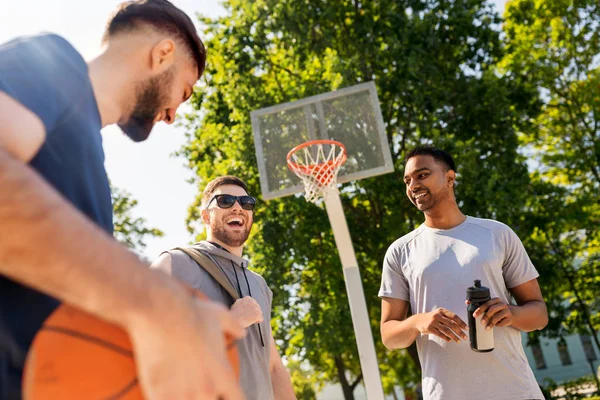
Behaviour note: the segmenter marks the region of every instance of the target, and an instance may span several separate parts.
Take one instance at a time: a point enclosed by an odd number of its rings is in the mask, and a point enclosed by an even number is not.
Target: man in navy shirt
[[[131,337],[137,361],[139,381],[147,399],[242,399],[241,392],[233,377],[225,353],[223,331],[240,338],[244,333],[224,307],[210,303],[194,301],[181,285],[165,274],[151,270],[112,238],[112,207],[100,132],[101,127],[116,123],[134,141],[145,141],[156,122],[173,123],[178,106],[190,97],[205,64],[205,50],[189,17],[166,0],[136,0],[121,5],[108,24],[104,39],[105,51],[87,64],[71,45],[59,36],[49,34],[16,39],[0,46],[0,399],[19,399],[23,366],[28,349],[38,328],[62,300],[124,327]]]

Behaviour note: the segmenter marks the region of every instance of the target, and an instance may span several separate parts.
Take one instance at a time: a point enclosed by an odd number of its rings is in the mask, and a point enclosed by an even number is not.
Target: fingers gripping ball
[[[23,393],[26,400],[102,399],[121,400],[142,400],[143,396],[137,380],[134,356],[131,343],[126,332],[115,325],[108,323],[74,307],[63,304],[46,320],[34,340],[27,357],[23,381]],[[228,356],[237,377],[239,378],[239,364],[237,347],[231,338],[226,337],[226,341]],[[206,297],[197,291],[193,291],[194,295],[205,301]]]

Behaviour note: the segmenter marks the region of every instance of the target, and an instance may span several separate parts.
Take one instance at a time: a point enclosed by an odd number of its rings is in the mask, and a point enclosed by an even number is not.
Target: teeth
[[[243,222],[241,218],[237,217],[234,217],[229,219],[225,222],[229,224],[235,222],[239,223],[241,226],[243,223]]]
[[[413,197],[416,199],[418,199],[426,195],[426,193],[421,193],[415,196]]]

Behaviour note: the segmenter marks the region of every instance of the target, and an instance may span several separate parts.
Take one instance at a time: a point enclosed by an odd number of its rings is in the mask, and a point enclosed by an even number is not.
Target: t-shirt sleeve
[[[402,270],[402,266],[404,262],[403,249],[395,244],[391,245],[386,254],[383,265],[382,278],[380,290],[378,294],[379,298],[386,297],[409,301],[410,299],[408,282]]]
[[[521,241],[514,231],[507,226],[503,233],[504,258],[503,269],[503,274],[506,285],[508,289],[518,286],[540,276],[530,259]]]
[[[39,36],[17,39],[0,46],[0,91],[4,92],[30,110],[40,118],[44,125],[47,134],[51,132],[72,104],[76,104],[78,96],[82,86],[78,74],[72,72],[82,68],[82,59],[67,41],[56,35],[49,34]]]

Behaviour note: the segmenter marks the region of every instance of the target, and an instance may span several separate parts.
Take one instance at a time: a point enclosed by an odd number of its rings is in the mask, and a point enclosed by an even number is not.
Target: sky
[[[128,191],[139,204],[133,211],[133,216],[146,218],[148,226],[161,229],[166,235],[162,238],[149,239],[144,255],[151,260],[155,259],[162,251],[189,243],[192,239],[185,227],[188,206],[193,202],[197,189],[186,181],[193,175],[184,165],[185,160],[171,156],[184,142],[184,128],[159,123],[154,129],[148,140],[142,143],[133,143],[123,135],[117,127],[109,126],[102,130],[107,172],[114,186]],[[47,32],[57,33],[65,38],[89,61],[101,52],[100,41],[107,18],[122,0],[19,0],[0,0],[0,44],[19,36]],[[223,16],[225,12],[220,0],[172,0],[173,3],[192,17],[199,13],[211,17]],[[492,0],[501,12],[506,0]]]

